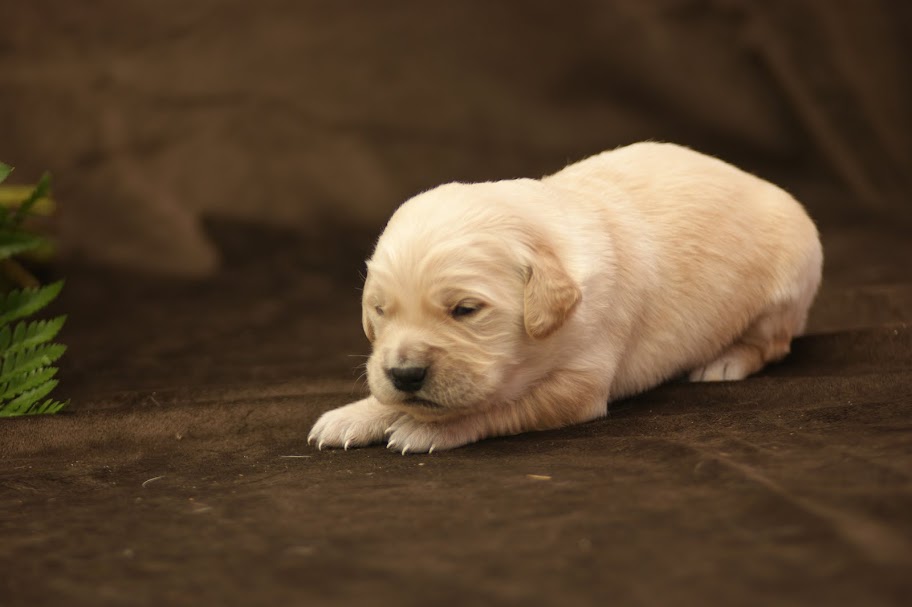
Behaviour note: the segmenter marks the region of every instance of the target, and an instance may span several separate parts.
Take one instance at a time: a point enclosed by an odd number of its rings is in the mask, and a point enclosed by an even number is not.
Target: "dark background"
[[[58,396],[72,399],[66,415],[0,423],[0,602],[7,604],[305,604],[471,602],[494,604],[907,604],[912,592],[912,278],[912,6],[902,2],[685,0],[526,2],[248,2],[106,1],[84,4],[34,0],[5,5],[0,26],[0,160],[16,167],[12,182],[34,181],[45,168],[53,172],[60,256],[42,275],[68,278],[56,310],[69,314]],[[719,156],[789,189],[805,204],[821,229],[826,258],[824,282],[808,330],[786,361],[738,384],[671,384],[616,405],[608,419],[564,430],[499,439],[429,457],[402,457],[380,449],[315,453],[304,440],[318,414],[359,396],[359,358],[369,351],[359,323],[359,271],[386,218],[403,199],[442,182],[541,176],[596,152],[644,139],[673,141]]]

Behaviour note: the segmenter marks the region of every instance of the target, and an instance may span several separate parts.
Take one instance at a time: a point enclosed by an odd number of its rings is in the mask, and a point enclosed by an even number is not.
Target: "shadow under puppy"
[[[374,348],[366,367],[371,396],[323,414],[307,439],[319,447],[360,447],[387,440],[389,448],[414,453],[453,448],[488,437],[566,426],[604,416],[610,400],[637,393],[686,372],[692,381],[739,380],[788,353],[792,337],[801,333],[821,278],[822,252],[817,230],[801,205],[782,189],[719,160],[676,145],[644,142],[598,154],[540,180],[524,179],[474,184],[448,183],[410,199],[393,214],[373,253],[363,294],[363,327]]]

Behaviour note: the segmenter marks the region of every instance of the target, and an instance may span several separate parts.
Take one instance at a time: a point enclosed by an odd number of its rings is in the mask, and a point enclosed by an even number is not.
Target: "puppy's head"
[[[415,197],[397,210],[381,237],[370,261],[363,296],[362,318],[364,330],[374,349],[367,368],[371,393],[382,402],[425,420],[455,416],[517,396],[508,391],[536,348],[548,347],[544,341],[562,326],[580,299],[580,290],[568,274],[552,242],[545,237],[546,228],[522,211],[523,197],[544,195],[539,181],[521,180],[481,184],[449,184]]]

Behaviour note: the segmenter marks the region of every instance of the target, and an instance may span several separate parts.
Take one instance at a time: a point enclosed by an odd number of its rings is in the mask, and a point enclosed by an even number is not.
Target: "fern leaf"
[[[0,296],[0,417],[58,412],[68,403],[46,398],[57,385],[57,369],[49,366],[67,350],[64,346],[50,342],[60,331],[66,319],[62,316],[47,320],[19,322],[12,326],[12,322],[29,316],[48,305],[59,293],[64,285],[62,281],[42,287],[16,289]],[[44,205],[50,208],[53,203],[49,198],[50,175],[45,173],[33,189],[24,186],[0,187],[0,260],[6,268],[19,266],[10,258],[24,252],[39,250],[48,246],[48,241],[43,238],[20,230],[20,226],[27,216]],[[0,184],[6,179],[13,169],[0,162]]]
[[[12,172],[13,168],[3,163],[0,163],[0,183],[6,180],[10,173]],[[0,206],[0,226],[6,227],[8,223],[9,212],[6,207]]]
[[[29,196],[19,206],[13,215],[11,222],[14,226],[18,226],[25,218],[34,204],[40,200],[47,197],[50,189],[50,174],[45,172],[39,180],[36,186]]]
[[[9,383],[14,377],[48,366],[58,359],[66,350],[65,346],[58,344],[49,344],[18,352],[5,357],[0,372],[0,384]]]
[[[5,212],[18,208],[31,194],[34,189],[35,185],[0,185],[0,208]],[[53,214],[57,203],[52,197],[48,196],[43,198],[38,199],[29,210],[29,215],[34,215],[49,216]]]
[[[24,392],[3,406],[0,412],[0,416],[13,416],[26,414],[35,403],[49,394],[55,388],[58,383],[57,379],[52,379],[40,385]]]
[[[36,249],[44,245],[45,239],[41,237],[29,234],[23,232],[0,230],[0,259],[5,259],[22,252]]]
[[[0,297],[0,326],[22,317],[28,316],[44,307],[58,295],[63,285],[63,280],[43,287],[11,290],[5,297]]]
[[[18,376],[12,377],[8,383],[0,385],[0,401],[12,398],[26,391],[36,387],[53,378],[59,370],[55,367],[44,367]]]
[[[39,404],[37,400],[31,403],[18,404],[14,410],[9,404],[5,405],[0,404],[0,418],[27,415],[50,414],[57,413],[69,404],[69,400],[61,402],[51,399],[47,399]]]
[[[51,399],[47,399],[41,405],[35,404],[24,414],[28,415],[39,414],[51,414],[59,412],[62,409],[69,404],[69,401],[62,402]]]
[[[66,316],[60,316],[55,318],[46,320],[29,322],[19,322],[12,329],[9,324],[0,328],[0,352],[6,353],[2,356],[8,356],[14,352],[28,349],[49,341],[55,337],[66,321]]]
[[[69,404],[69,401],[56,401],[52,399],[48,399],[40,405],[34,406],[32,408],[27,414],[50,414],[57,413]]]

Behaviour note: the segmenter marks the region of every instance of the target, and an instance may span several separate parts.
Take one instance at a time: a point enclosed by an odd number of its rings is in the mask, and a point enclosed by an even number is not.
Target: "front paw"
[[[383,405],[372,396],[359,401],[324,413],[314,425],[308,437],[308,444],[316,445],[319,450],[325,447],[344,448],[363,447],[383,441],[387,428],[403,415],[401,413]]]
[[[479,440],[481,431],[474,418],[468,417],[451,420],[424,422],[408,416],[402,416],[389,427],[386,432],[389,437],[387,445],[389,449],[400,452],[404,455],[408,453],[427,453],[459,447]]]

